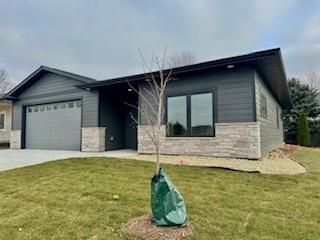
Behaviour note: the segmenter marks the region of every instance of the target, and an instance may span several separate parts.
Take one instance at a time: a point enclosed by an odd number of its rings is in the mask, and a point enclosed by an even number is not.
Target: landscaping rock
[[[297,162],[292,159],[292,155],[301,147],[293,145],[284,145],[279,148],[273,151],[267,156],[259,160],[253,160],[234,158],[209,157],[205,156],[172,155],[161,155],[161,163],[178,165],[182,165],[180,160],[183,160],[183,165],[206,167],[212,167],[223,168],[242,171],[251,172],[258,172],[264,174],[300,174],[306,172],[306,168]],[[157,156],[148,154],[138,154],[140,155],[129,156],[128,158],[137,160],[150,161],[155,162]]]

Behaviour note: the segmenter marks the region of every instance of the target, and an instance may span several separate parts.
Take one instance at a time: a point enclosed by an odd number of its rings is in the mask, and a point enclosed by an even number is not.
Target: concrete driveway
[[[0,171],[3,171],[22,167],[27,166],[34,165],[50,161],[69,158],[75,158],[98,157],[119,157],[117,158],[125,157],[137,154],[137,151],[127,149],[111,151],[103,152],[92,153],[76,151],[49,150],[32,150],[28,149],[18,150],[13,150],[0,150]]]

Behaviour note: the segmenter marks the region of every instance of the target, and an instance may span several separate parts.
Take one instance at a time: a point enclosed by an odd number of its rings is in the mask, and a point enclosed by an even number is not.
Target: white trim
[[[6,112],[4,111],[0,111],[0,115],[3,114],[4,114],[4,120],[3,129],[0,128],[0,131],[4,131],[5,133],[6,129]]]

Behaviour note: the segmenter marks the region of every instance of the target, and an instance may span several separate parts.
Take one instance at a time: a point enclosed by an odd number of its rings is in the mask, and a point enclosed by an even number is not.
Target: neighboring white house
[[[9,143],[10,141],[11,122],[12,106],[11,102],[12,101],[4,100],[0,98],[0,144],[3,143]]]

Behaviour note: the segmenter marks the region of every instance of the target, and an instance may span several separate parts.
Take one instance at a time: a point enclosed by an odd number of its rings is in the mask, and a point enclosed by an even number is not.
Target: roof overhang
[[[91,83],[97,81],[94,79],[90,78],[76,74],[45,66],[40,66],[40,67],[19,84],[3,97],[6,99],[11,100],[17,100],[19,95],[26,89],[39,79],[42,76],[47,73],[52,73],[67,77],[68,78],[74,79],[79,81],[79,85],[81,82],[82,84],[86,83]]]
[[[226,70],[228,66],[233,65],[235,69],[242,66],[252,66],[256,68],[258,72],[262,75],[265,82],[276,99],[283,108],[292,108],[292,104],[290,99],[286,75],[282,58],[280,48],[268,50],[227,58],[206,62],[165,70],[166,71],[171,70],[174,77],[178,77],[190,73],[219,71],[220,70]],[[135,75],[129,76],[82,84],[78,85],[79,88],[87,90],[126,83],[137,83],[145,81],[146,74]],[[156,71],[151,73],[156,77],[160,74]]]

